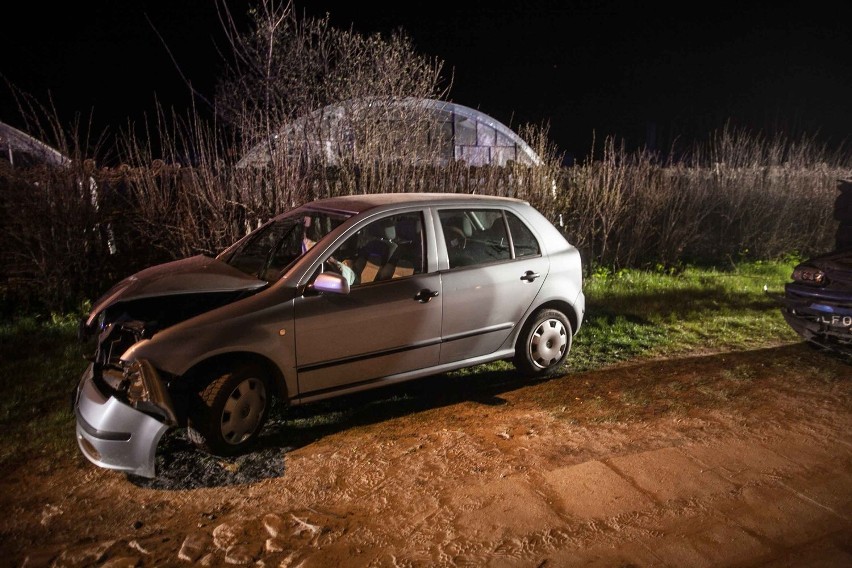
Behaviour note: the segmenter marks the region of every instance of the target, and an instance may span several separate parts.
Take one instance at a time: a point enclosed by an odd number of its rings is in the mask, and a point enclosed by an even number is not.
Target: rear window
[[[516,259],[529,256],[536,256],[541,254],[541,250],[537,240],[527,225],[523,222],[514,214],[510,212],[506,212],[506,216],[511,234]]]

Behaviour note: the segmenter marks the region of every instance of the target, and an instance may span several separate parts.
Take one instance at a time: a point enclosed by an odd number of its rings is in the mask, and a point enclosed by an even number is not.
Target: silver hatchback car
[[[186,427],[187,437],[202,449],[221,456],[243,453],[261,433],[274,396],[289,404],[299,404],[498,360],[511,360],[524,375],[545,375],[561,368],[583,319],[585,306],[580,254],[549,221],[527,202],[515,199],[459,194],[403,193],[338,197],[314,201],[271,219],[215,257],[197,256],[148,268],[121,281],[100,298],[80,328],[97,345],[74,395],[77,440],[82,453],[95,464],[145,477],[155,477],[155,456],[160,438],[171,427]]]

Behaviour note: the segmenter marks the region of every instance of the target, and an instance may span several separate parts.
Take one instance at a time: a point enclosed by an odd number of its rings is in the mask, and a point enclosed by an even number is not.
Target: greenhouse
[[[367,159],[404,160],[443,166],[453,160],[473,166],[504,166],[514,163],[530,166],[541,164],[541,159],[526,142],[508,127],[486,114],[460,104],[430,99],[360,99],[322,108],[288,124],[275,134],[271,143],[263,142],[253,147],[239,162],[239,167],[264,166],[274,157],[296,157],[328,165],[336,165],[349,160],[356,162]]]

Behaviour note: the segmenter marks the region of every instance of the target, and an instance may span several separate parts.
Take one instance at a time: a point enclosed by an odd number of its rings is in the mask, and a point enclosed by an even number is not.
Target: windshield
[[[219,259],[243,272],[269,282],[278,280],[288,266],[348,218],[345,214],[309,210],[295,213],[268,223],[257,229],[238,247]]]

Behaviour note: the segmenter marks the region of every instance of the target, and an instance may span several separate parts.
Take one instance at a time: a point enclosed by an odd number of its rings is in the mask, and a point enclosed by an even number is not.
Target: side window
[[[454,209],[452,210],[442,210],[438,212],[447,247],[450,268],[483,264],[510,259],[511,254],[505,220],[501,210],[492,210]]]
[[[535,256],[540,255],[540,247],[537,240],[530,230],[517,216],[510,212],[506,213],[508,223],[512,238],[516,258],[520,258],[528,256]]]
[[[390,280],[424,272],[424,251],[422,215],[418,213],[404,213],[376,220],[353,234],[332,253],[323,264],[322,270],[336,272],[342,275],[354,286],[379,281]]]

